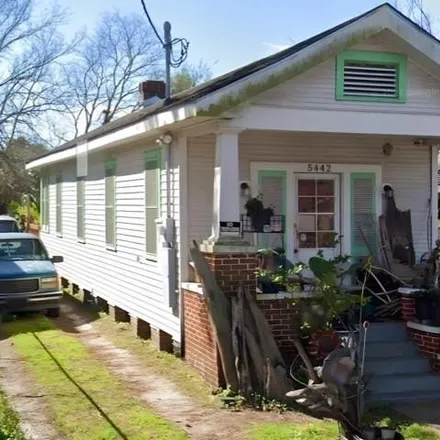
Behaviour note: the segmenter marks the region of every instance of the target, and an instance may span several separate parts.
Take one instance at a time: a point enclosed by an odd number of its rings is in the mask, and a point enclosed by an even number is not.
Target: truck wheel
[[[51,308],[53,309],[48,309],[46,313],[46,316],[52,318],[56,318],[60,316],[60,308]]]

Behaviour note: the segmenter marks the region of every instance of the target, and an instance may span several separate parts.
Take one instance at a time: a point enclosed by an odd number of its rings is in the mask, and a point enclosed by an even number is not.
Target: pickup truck
[[[0,233],[0,314],[5,312],[12,313],[31,311],[45,311],[48,316],[53,317],[59,316],[60,306],[60,301],[62,297],[62,292],[58,275],[54,263],[59,263],[63,261],[63,257],[59,256],[50,257],[42,241],[36,235],[25,233]]]

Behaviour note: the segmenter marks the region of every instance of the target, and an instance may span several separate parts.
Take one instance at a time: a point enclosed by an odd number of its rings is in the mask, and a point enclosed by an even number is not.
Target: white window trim
[[[258,184],[258,173],[263,170],[274,171],[286,171],[286,249],[288,258],[293,260],[294,238],[293,226],[295,215],[294,190],[294,173],[309,174],[321,174],[324,176],[327,174],[341,174],[341,180],[340,184],[341,192],[341,213],[340,211],[341,225],[341,252],[350,255],[351,251],[351,217],[350,210],[351,198],[345,195],[350,195],[350,173],[366,172],[375,173],[376,177],[376,212],[379,217],[382,213],[382,165],[354,164],[342,164],[323,161],[318,163],[331,165],[331,170],[329,173],[312,171],[308,172],[308,165],[311,163],[315,164],[316,160],[305,163],[259,162],[250,162],[250,168],[252,195],[256,196],[259,191]]]

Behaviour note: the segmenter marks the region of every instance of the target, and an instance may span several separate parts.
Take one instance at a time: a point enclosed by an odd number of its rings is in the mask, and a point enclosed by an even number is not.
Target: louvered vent
[[[346,60],[344,66],[344,85],[343,92],[345,97],[365,97],[384,98],[397,99],[399,91],[398,86],[398,66],[394,64],[382,64],[355,62]]]

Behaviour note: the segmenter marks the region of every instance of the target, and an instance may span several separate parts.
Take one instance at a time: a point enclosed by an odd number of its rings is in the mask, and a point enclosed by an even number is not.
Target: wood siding
[[[293,79],[258,96],[251,101],[252,104],[310,109],[331,110],[376,111],[398,113],[431,114],[440,114],[440,81],[432,76],[408,58],[407,85],[407,103],[382,103],[350,101],[339,101],[335,100],[336,68],[336,58],[332,58],[309,70],[299,75]],[[349,50],[359,50],[399,52],[385,32],[361,44],[354,46]]]
[[[112,305],[120,307],[131,314],[170,334],[176,341],[180,342],[180,322],[167,305],[163,289],[163,279],[159,262],[145,260],[145,190],[144,157],[145,152],[156,147],[149,147],[144,143],[138,143],[131,146],[112,151],[107,155],[96,153],[89,156],[89,171],[85,185],[85,243],[78,243],[76,235],[76,161],[70,161],[55,170],[63,175],[63,238],[58,238],[55,233],[55,179],[51,177],[50,194],[50,234],[42,233],[42,237],[52,255],[63,255],[66,261],[58,266],[60,274],[80,286],[105,299]],[[109,157],[113,157],[117,160],[116,169],[116,251],[106,250],[105,241],[104,160]],[[171,163],[170,186],[172,199],[171,214],[176,220],[177,246],[180,235],[179,230],[179,169],[176,163]],[[161,171],[161,214],[166,215],[166,173]]]
[[[250,181],[250,162],[294,162],[303,163],[312,162],[371,165],[382,165],[382,183],[390,183],[395,190],[396,205],[401,209],[411,209],[413,232],[416,251],[418,257],[428,250],[428,200],[430,196],[430,152],[428,147],[413,147],[412,139],[392,137],[332,134],[272,132],[245,132],[240,135],[240,180]],[[215,145],[213,136],[199,137],[189,142],[189,180],[190,207],[189,214],[190,238],[200,240],[209,236],[212,216],[212,184],[214,173],[214,157]],[[394,147],[392,155],[387,157],[382,154],[382,145],[389,141]]]

